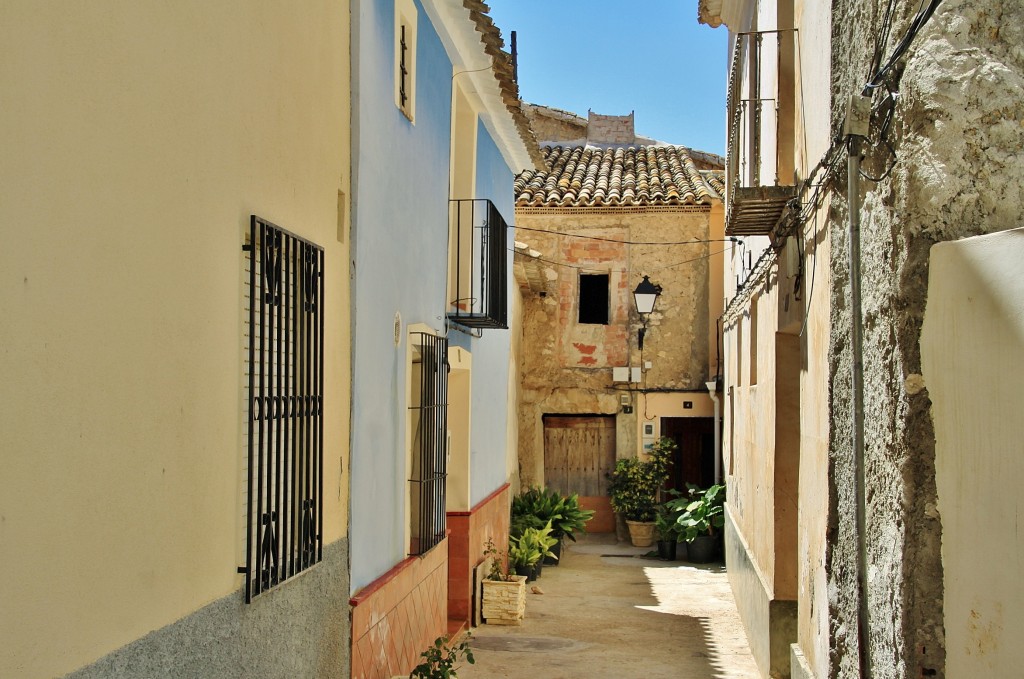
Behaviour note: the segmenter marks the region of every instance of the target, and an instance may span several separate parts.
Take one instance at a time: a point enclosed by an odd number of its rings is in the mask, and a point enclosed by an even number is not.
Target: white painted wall
[[[924,375],[923,384],[913,375],[907,379],[908,392],[926,387],[931,400],[935,432],[938,511],[943,525],[942,548],[947,677],[1018,676],[1024,663],[1024,647],[1019,642],[1019,631],[1024,628],[1024,586],[1019,575],[1024,564],[1024,548],[1019,523],[1024,504],[1020,486],[1024,473],[1024,427],[1021,392],[1024,376],[1024,285],[1020,263],[1024,257],[1024,228],[932,246],[928,299],[921,344]]]

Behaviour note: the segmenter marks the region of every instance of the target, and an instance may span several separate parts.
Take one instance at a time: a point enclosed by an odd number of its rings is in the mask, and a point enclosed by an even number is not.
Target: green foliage
[[[676,445],[670,438],[662,437],[655,443],[646,459],[632,458],[619,459],[611,476],[609,488],[612,507],[615,511],[631,521],[651,521],[655,519],[659,492],[668,478],[668,470]]]
[[[556,537],[565,536],[575,541],[574,533],[585,532],[585,524],[593,517],[594,511],[580,509],[578,495],[563,497],[556,491],[538,487],[532,487],[513,497],[510,530],[512,536],[521,536],[526,528],[541,529],[550,521],[553,533]]]
[[[436,639],[433,645],[420,655],[425,660],[413,669],[409,675],[410,679],[457,679],[458,664],[464,659],[468,664],[475,664],[475,660],[469,644],[472,635],[467,633],[466,637],[459,644],[452,644],[448,635]]]
[[[573,494],[564,498],[561,512],[562,518],[553,522],[554,533],[563,535],[574,541],[576,533],[586,532],[586,524],[595,515],[595,510],[585,510],[580,507],[578,494]]]
[[[692,542],[698,535],[715,535],[716,531],[724,526],[724,504],[726,497],[725,487],[721,485],[714,485],[704,491],[692,489],[683,513],[679,516],[677,523],[681,529],[682,539],[687,542]]]
[[[544,556],[556,558],[550,549],[558,542],[558,538],[553,536],[551,522],[549,521],[541,528],[526,528],[519,537],[510,537],[509,548],[510,567],[532,567]]]
[[[491,538],[488,538],[483,555],[485,559],[491,558],[490,569],[485,579],[489,580],[506,581],[511,579],[509,573],[501,571],[504,558],[504,553],[499,551]]]
[[[655,517],[655,530],[660,541],[682,541],[682,528],[678,523],[679,518],[685,511],[685,507],[691,500],[679,498],[680,492],[671,488],[668,492],[673,498],[657,506]]]

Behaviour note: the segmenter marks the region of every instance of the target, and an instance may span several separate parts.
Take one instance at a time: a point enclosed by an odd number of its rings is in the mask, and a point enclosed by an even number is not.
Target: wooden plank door
[[[602,532],[608,528],[610,509],[608,502],[608,474],[615,469],[615,416],[588,415],[584,416],[544,416],[544,448],[545,486],[564,495],[580,494],[582,506],[598,510],[599,516],[595,516],[587,530]],[[614,520],[612,516],[610,527],[614,531]]]

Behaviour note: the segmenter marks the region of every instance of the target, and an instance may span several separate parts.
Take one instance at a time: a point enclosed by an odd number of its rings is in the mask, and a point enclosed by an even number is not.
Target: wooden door
[[[615,468],[615,417],[598,415],[576,416],[550,416],[544,416],[544,451],[545,483],[547,487],[565,495],[576,493],[580,496],[581,506],[598,512],[588,525],[588,532],[605,532],[614,531],[614,521],[608,498],[608,476]]]
[[[675,453],[669,480],[665,487],[678,489],[683,492],[687,483],[706,488],[714,483],[714,418],[661,418],[661,434],[674,440],[678,447]]]

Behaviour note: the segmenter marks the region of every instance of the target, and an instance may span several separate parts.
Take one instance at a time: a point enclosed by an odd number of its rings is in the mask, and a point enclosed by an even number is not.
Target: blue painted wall
[[[353,590],[370,583],[408,555],[404,542],[407,483],[405,442],[406,416],[406,327],[419,322],[442,330],[445,291],[452,65],[437,35],[418,2],[416,119],[413,125],[394,104],[393,81],[394,5],[390,0],[354,3],[354,69],[353,154],[357,160],[353,204],[353,379],[351,499],[351,549]],[[393,341],[394,313],[402,314],[403,344],[396,348]]]
[[[470,470],[471,504],[475,505],[506,481],[506,447],[508,420],[508,395],[510,330],[484,330],[482,338],[473,338],[469,346],[464,345],[473,355],[472,389],[473,399]],[[491,199],[510,227],[514,220],[513,172],[508,167],[491,135],[482,122],[478,122],[476,168],[476,185],[477,197]],[[509,259],[508,286],[514,285],[511,262],[514,234],[510,228],[506,248]],[[450,340],[455,342],[462,333],[450,333]]]
[[[418,1],[415,125],[395,107],[393,91],[393,0],[380,0],[353,4],[353,155],[357,160],[353,180],[353,384],[350,551],[352,591],[370,583],[406,557],[405,520],[407,489],[405,435],[407,413],[406,378],[406,331],[410,324],[421,323],[444,332],[452,82],[452,62]],[[452,345],[465,347],[473,356],[471,466],[472,502],[476,503],[505,482],[509,330],[485,330],[481,339],[454,330],[447,334]],[[484,125],[479,125],[477,147],[477,197],[491,198],[508,221],[513,217],[512,173]],[[402,314],[403,342],[397,349],[392,342],[395,312]],[[512,233],[508,245],[511,259]]]

